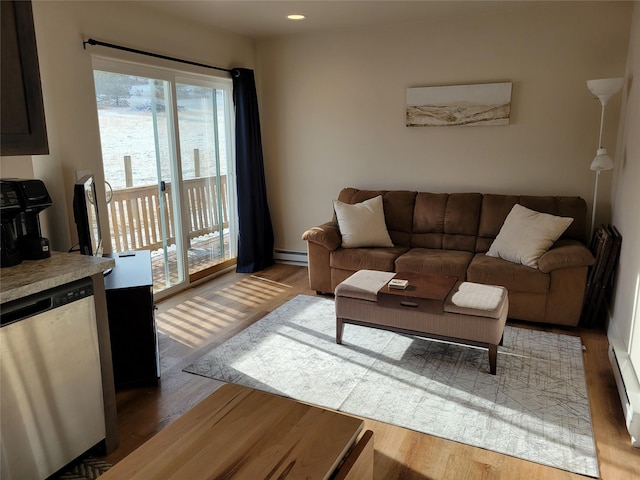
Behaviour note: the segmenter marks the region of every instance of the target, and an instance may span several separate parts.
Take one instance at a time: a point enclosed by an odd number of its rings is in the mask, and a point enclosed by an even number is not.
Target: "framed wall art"
[[[512,82],[497,83],[408,88],[406,95],[406,125],[410,127],[421,126],[467,126],[508,125],[510,117]]]

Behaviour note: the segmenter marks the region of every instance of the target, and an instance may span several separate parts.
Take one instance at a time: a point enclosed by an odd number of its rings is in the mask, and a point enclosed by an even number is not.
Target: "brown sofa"
[[[358,270],[364,269],[393,272],[437,273],[457,276],[459,280],[503,286],[508,290],[510,307],[509,318],[576,327],[580,318],[588,270],[595,260],[586,245],[586,203],[582,198],[565,196],[527,196],[467,193],[434,193],[407,191],[376,191],[345,188],[339,194],[338,201],[354,205],[382,194],[386,226],[394,246],[378,248],[342,248],[341,234],[334,213],[333,220],[307,230],[302,238],[307,241],[310,288],[320,293],[333,294],[337,285]],[[539,260],[538,269],[485,255],[515,203],[533,210],[563,217],[573,217],[574,221],[555,244]]]

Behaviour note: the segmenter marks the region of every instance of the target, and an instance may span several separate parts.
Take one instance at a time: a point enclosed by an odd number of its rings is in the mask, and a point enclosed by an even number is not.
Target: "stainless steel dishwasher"
[[[65,285],[0,305],[0,437],[1,459],[0,478],[5,479],[44,479],[57,471],[105,438],[105,427],[101,373],[92,282],[88,277]]]

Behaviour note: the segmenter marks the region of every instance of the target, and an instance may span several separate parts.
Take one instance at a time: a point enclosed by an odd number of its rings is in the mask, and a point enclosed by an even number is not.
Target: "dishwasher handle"
[[[13,323],[47,311],[89,296],[93,295],[93,284],[90,278],[88,277],[60,286],[3,304],[0,308],[0,328]]]
[[[1,326],[4,326],[17,321],[24,319],[51,309],[53,302],[51,298],[44,298],[31,303],[23,305],[20,308],[12,309],[8,312],[3,309],[0,322]]]

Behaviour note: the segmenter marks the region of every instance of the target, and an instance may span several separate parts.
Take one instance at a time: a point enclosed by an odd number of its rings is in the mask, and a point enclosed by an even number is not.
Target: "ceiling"
[[[509,11],[543,3],[538,1],[478,1],[449,0],[445,1],[423,0],[288,0],[283,1],[265,0],[146,0],[140,3],[159,11],[194,22],[222,29],[258,39],[272,36],[287,35],[404,22],[419,19],[436,21],[444,17],[456,15],[479,15],[486,12]],[[305,14],[306,19],[301,21],[289,21],[286,16],[293,13]]]

